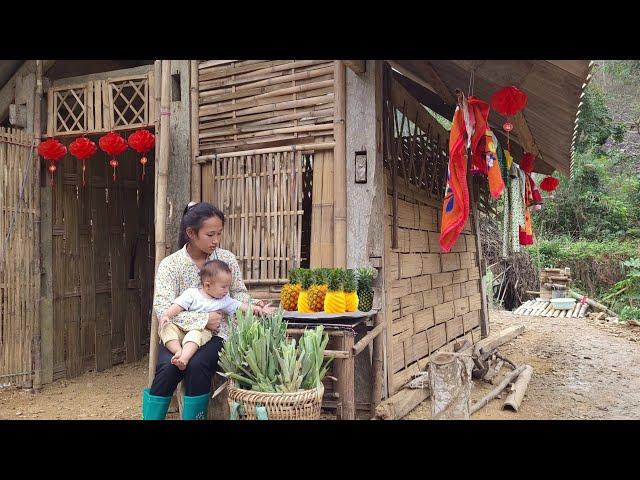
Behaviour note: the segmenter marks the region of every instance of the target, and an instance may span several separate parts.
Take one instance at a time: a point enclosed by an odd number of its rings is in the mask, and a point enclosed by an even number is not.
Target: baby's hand
[[[265,315],[269,315],[273,314],[276,310],[277,309],[269,304],[268,304],[262,307],[262,313]]]
[[[161,330],[166,323],[170,322],[170,320],[168,316],[165,315],[160,318],[158,326],[158,330]]]

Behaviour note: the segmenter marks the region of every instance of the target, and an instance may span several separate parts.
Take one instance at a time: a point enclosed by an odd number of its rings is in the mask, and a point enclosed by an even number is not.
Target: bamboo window
[[[213,202],[225,212],[226,220],[222,247],[232,251],[237,257],[245,281],[248,285],[286,283],[289,269],[300,266],[302,261],[303,202],[304,198],[303,183],[309,163],[298,150],[246,155],[228,156],[213,161],[213,184],[211,189]]]

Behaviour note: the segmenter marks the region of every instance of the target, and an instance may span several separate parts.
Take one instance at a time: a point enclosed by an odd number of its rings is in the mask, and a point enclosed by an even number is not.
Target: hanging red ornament
[[[58,140],[51,138],[41,142],[38,146],[38,152],[49,164],[48,169],[51,174],[51,183],[53,187],[54,172],[58,169],[55,163],[65,156],[67,152],[67,148]]]
[[[155,137],[152,133],[145,129],[139,129],[128,137],[128,145],[142,155],[139,161],[142,166],[142,173],[141,180],[144,180],[145,172],[145,167],[148,161],[146,154],[148,152],[152,149],[155,143]]]
[[[525,152],[521,160],[519,165],[522,171],[523,171],[530,174],[533,170],[535,158],[531,153]]]
[[[545,178],[544,178],[540,184],[540,188],[548,192],[552,192],[557,188],[559,184],[559,180],[553,177],[549,176]]]
[[[83,187],[86,185],[85,180],[86,160],[95,154],[97,148],[95,142],[83,136],[78,138],[72,142],[69,146],[69,150],[71,154],[81,161],[82,165],[82,175]]]
[[[128,149],[127,143],[122,136],[115,132],[111,131],[99,139],[99,146],[104,152],[112,156],[111,161],[110,159],[109,164],[113,169],[113,181],[116,181],[116,169],[119,164],[119,162],[116,157]]]
[[[507,118],[502,128],[507,132],[507,147],[509,150],[509,132],[513,129],[513,125],[510,121],[510,117],[516,114],[520,111],[525,108],[528,98],[527,94],[514,86],[508,86],[502,88],[494,93],[491,99],[491,105],[493,109]]]

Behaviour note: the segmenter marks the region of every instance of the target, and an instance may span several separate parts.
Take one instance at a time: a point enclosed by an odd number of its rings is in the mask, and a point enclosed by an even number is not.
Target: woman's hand
[[[223,316],[220,312],[221,311],[215,311],[210,313],[209,314],[209,319],[207,323],[205,328],[213,332],[217,332],[219,329]]]

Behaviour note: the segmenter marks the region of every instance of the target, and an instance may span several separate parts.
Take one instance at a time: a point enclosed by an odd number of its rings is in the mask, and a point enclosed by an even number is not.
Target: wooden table
[[[383,349],[381,332],[385,330],[385,325],[381,323],[377,309],[367,312],[352,312],[340,314],[330,314],[321,312],[308,314],[290,311],[285,311],[283,316],[288,322],[287,333],[292,334],[302,334],[305,329],[322,325],[329,336],[337,338],[339,343],[338,350],[325,350],[324,354],[325,358],[334,356],[335,372],[338,380],[336,389],[339,396],[338,400],[337,419],[351,420],[356,418],[355,397],[355,357],[373,342],[372,379],[372,390],[371,409],[373,415],[376,405],[381,402],[383,373]],[[368,328],[367,334],[355,344],[356,329]],[[368,321],[373,319],[373,325],[367,325]]]

